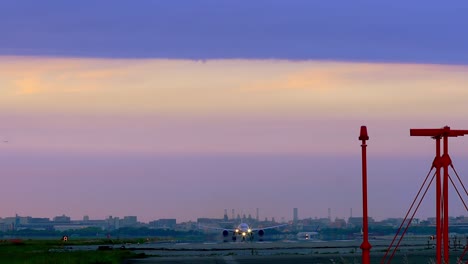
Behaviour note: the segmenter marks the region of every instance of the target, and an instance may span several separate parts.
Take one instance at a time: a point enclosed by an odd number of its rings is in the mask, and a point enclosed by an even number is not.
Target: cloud
[[[262,80],[256,81],[246,87],[247,90],[312,90],[317,92],[326,91],[333,89],[337,86],[336,81],[337,74],[331,71],[309,70],[303,70],[303,71],[286,74],[285,76],[275,77],[268,80]]]
[[[396,82],[400,83],[404,82],[410,85],[419,82],[423,82],[427,80],[436,81],[444,78],[450,76],[455,79],[465,79],[460,73],[467,72],[468,67],[464,66],[444,65],[413,64],[391,63],[363,63],[331,62],[315,61],[306,68],[291,73],[287,71],[279,76],[274,76],[267,80],[259,81],[250,85],[250,89],[295,89],[322,90],[335,89],[346,84],[369,82],[375,83]],[[450,82],[449,78],[443,80]],[[346,89],[342,86],[341,89]]]
[[[456,1],[456,4],[410,2],[397,0],[390,3],[366,1],[355,3],[341,3],[338,9],[334,3],[317,1],[274,1],[237,2],[202,1],[184,2],[182,9],[180,3],[171,1],[140,1],[136,4],[124,1],[85,1],[61,3],[51,0],[45,0],[38,4],[30,1],[25,8],[25,3],[10,1],[2,7],[5,12],[2,17],[0,55],[30,55],[103,58],[159,58],[182,59],[264,59],[366,61],[371,62],[404,62],[458,64],[468,64],[468,35],[463,33],[468,22],[465,1]]]
[[[9,95],[14,95],[22,97],[26,96],[30,98],[41,98],[45,96],[57,97],[75,94],[93,93],[103,88],[101,85],[109,82],[109,80],[124,77],[127,71],[119,62],[111,62],[103,60],[90,60],[37,57],[1,57],[0,69],[6,73],[3,78],[8,83],[5,88],[10,91]]]
[[[59,58],[10,58],[0,58],[0,70],[7,71],[0,79],[6,89],[0,91],[1,109],[20,111],[48,111],[96,113],[159,114],[181,116],[222,116],[277,115],[320,116],[324,113],[339,116],[345,113],[350,117],[363,115],[372,116],[382,115],[395,117],[420,116],[427,114],[444,115],[433,106],[444,107],[458,116],[465,107],[468,91],[464,88],[468,82],[468,67],[460,66],[390,63],[366,63],[271,60],[209,60],[203,63],[189,60],[127,60]]]
[[[13,81],[14,84],[15,94],[22,96],[23,95],[28,95],[37,94],[43,92],[44,90],[45,89],[41,88],[41,84],[39,80],[35,77],[26,77],[21,79]]]

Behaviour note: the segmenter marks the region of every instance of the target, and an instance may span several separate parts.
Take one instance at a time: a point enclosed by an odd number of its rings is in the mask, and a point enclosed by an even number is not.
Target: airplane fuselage
[[[235,228],[234,235],[241,235],[244,239],[247,235],[251,235],[252,233],[252,229],[245,223],[241,223],[241,225],[240,223],[236,229]]]

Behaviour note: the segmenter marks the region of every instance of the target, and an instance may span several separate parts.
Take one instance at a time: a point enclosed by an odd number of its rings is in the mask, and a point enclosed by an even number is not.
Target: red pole
[[[363,203],[363,241],[360,247],[362,250],[362,264],[370,264],[370,253],[371,245],[368,240],[368,222],[367,199],[367,173],[366,148],[367,146],[365,141],[369,139],[366,126],[361,126],[359,140],[363,141],[361,145],[362,149],[362,181]]]
[[[443,187],[443,239],[444,259],[445,263],[448,264],[449,258],[449,245],[448,224],[449,220],[448,211],[448,187],[449,183],[448,172],[448,167],[450,163],[450,160],[448,152],[448,137],[446,133],[443,137],[444,142],[443,165],[444,170]]]
[[[440,172],[441,168],[440,143],[440,136],[436,136],[436,155],[433,166],[436,168],[436,264],[442,264],[441,251],[442,234],[441,229],[441,204],[442,200],[441,199],[441,177]]]

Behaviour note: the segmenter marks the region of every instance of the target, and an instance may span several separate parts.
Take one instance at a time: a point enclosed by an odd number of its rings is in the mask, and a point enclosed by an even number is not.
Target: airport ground
[[[331,241],[309,240],[295,240],[244,242],[189,242],[149,241],[145,239],[139,239],[112,241],[106,240],[86,239],[66,242],[59,242],[55,240],[31,240],[5,240],[0,243],[0,263],[26,263],[30,264],[43,263],[72,263],[83,264],[87,263],[132,264],[171,263],[175,264],[192,263],[224,263],[228,264],[267,263],[292,263],[296,264],[307,263],[361,263],[360,239]],[[391,263],[434,263],[435,256],[434,241],[428,240],[426,236],[413,236],[407,238],[402,242]],[[370,241],[372,245],[371,256],[371,263],[379,263],[393,237],[381,237]],[[457,263],[457,258],[463,253],[463,246],[450,249],[450,263]]]
[[[143,253],[149,257],[142,259],[129,259],[127,263],[143,264],[158,263],[171,263],[175,264],[190,263],[224,263],[228,264],[267,263],[293,263],[297,264],[306,263],[361,263],[361,250],[359,249],[360,241],[356,240],[348,241],[295,241],[239,243],[185,243],[177,244],[141,245],[130,249],[134,252]],[[427,239],[421,237],[406,241],[402,244],[392,259],[392,263],[432,263],[435,259],[435,251],[432,244],[427,244]],[[380,263],[387,247],[391,241],[386,239],[371,241],[373,247],[371,253],[371,263]],[[461,255],[463,249],[453,249],[450,254],[451,263],[456,263],[457,258]]]
[[[239,257],[235,256],[213,257],[198,257],[194,258],[186,257],[160,258],[150,258],[139,260],[133,260],[126,263],[139,264],[188,264],[186,263],[195,264],[274,264],[278,263],[311,264],[355,264],[362,263],[360,258],[335,255],[323,256],[295,255],[289,256],[285,255],[273,256],[247,256]],[[399,264],[403,263],[412,264],[430,264],[435,263],[434,258],[430,256],[413,254],[403,257],[396,257],[390,262]],[[375,264],[380,263],[380,256],[373,256],[370,263]],[[450,263],[457,263],[456,258],[451,257]]]

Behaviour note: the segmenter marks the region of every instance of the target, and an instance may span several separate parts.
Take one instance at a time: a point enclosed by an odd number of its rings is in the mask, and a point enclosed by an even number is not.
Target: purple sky
[[[8,55],[42,55],[83,57],[178,58],[186,59],[239,58],[272,58],[302,60],[309,59],[409,62],[468,64],[468,34],[466,34],[468,5],[465,1],[454,1],[449,4],[443,4],[436,1],[394,1],[383,3],[372,1],[346,2],[337,4],[324,1],[282,1],[270,0],[245,2],[241,1],[121,1],[117,0],[65,2],[61,1],[8,0],[2,2],[0,30],[2,37],[0,53]]]
[[[377,3],[373,1],[333,4],[322,1],[32,1],[3,1],[0,12],[0,131],[0,148],[1,201],[0,218],[17,214],[49,217],[66,214],[74,218],[137,215],[144,221],[175,216],[179,221],[194,220],[198,217],[221,217],[224,209],[255,215],[255,208],[260,208],[260,217],[292,219],[292,208],[298,207],[300,217],[326,217],[329,207],[333,217],[348,217],[352,207],[354,216],[361,215],[359,126],[365,124],[369,126],[369,178],[370,214],[376,218],[403,217],[433,159],[433,141],[409,136],[409,128],[450,126],[467,130],[468,40],[468,4],[464,0],[447,4],[423,1]],[[462,176],[467,174],[468,138],[452,139],[453,159]],[[423,218],[433,215],[433,196],[431,192],[419,215]],[[452,196],[451,215],[467,215],[461,204]]]

